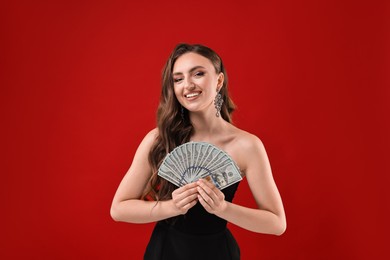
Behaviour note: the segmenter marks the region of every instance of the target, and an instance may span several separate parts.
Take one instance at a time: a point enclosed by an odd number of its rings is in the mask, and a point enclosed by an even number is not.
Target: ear
[[[223,85],[224,81],[224,75],[221,71],[221,73],[219,73],[217,83],[217,90],[215,91],[219,92]]]

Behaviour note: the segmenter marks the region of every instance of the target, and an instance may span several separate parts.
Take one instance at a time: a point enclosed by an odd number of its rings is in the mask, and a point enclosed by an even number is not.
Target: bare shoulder
[[[233,156],[237,161],[244,174],[246,175],[247,171],[251,166],[254,162],[258,162],[267,157],[265,149],[263,143],[259,137],[253,134],[238,128],[234,128],[235,135],[234,133],[235,137],[231,147],[232,148],[231,153],[235,156]]]
[[[146,151],[144,152],[149,151],[155,142],[158,136],[158,129],[156,128],[154,128],[146,134],[141,143],[139,146],[139,150]]]
[[[155,129],[150,130],[146,135],[144,138],[145,141],[150,142],[154,142],[158,136],[159,132],[158,134],[158,128],[153,128]]]
[[[238,128],[236,128],[236,145],[240,147],[241,149],[247,153],[250,153],[264,149],[264,147],[263,143],[259,137],[253,134]]]

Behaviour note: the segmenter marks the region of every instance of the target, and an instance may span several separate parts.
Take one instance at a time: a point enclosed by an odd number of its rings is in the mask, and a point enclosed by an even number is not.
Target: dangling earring
[[[215,98],[214,103],[215,107],[217,111],[216,113],[216,117],[219,117],[220,115],[221,108],[223,103],[222,95],[219,92],[219,90]]]

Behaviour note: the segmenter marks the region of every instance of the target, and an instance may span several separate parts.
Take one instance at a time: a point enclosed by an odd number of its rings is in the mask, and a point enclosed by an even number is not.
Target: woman
[[[179,44],[173,51],[164,67],[162,81],[162,91],[157,116],[157,128],[149,132],[138,147],[131,166],[119,186],[112,203],[111,215],[114,220],[135,223],[157,222],[145,253],[145,259],[240,259],[239,247],[226,226],[228,221],[245,229],[255,232],[279,235],[285,231],[286,221],[282,201],[272,176],[271,169],[265,149],[259,138],[238,128],[231,124],[231,114],[234,109],[234,105],[228,94],[227,75],[220,57],[212,50],[205,46],[197,45]],[[217,189],[212,182],[202,179],[179,188],[158,176],[157,170],[165,156],[176,147],[190,141],[200,141],[210,143],[226,152],[236,163],[240,169],[242,176],[246,178],[257,205],[257,210],[231,203],[239,183],[234,184],[222,190]]]

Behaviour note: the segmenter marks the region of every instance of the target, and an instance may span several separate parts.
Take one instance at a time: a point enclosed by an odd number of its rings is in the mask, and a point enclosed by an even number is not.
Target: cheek
[[[174,86],[173,89],[175,95],[177,99],[180,99],[182,95],[182,91],[180,87],[178,86]]]
[[[213,80],[215,79],[209,78],[204,78],[200,80],[199,81],[199,85],[212,90],[215,87],[213,86],[217,86],[217,81]]]

